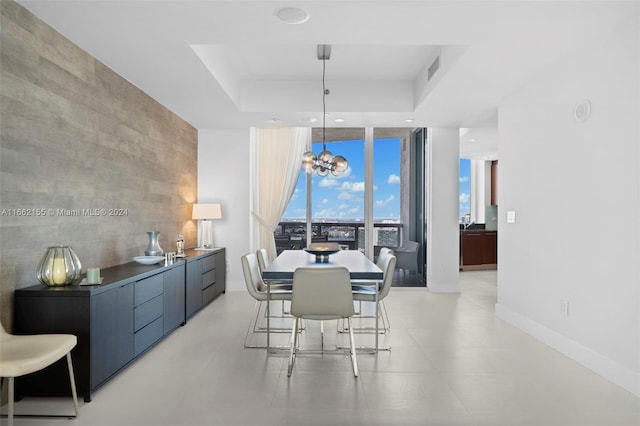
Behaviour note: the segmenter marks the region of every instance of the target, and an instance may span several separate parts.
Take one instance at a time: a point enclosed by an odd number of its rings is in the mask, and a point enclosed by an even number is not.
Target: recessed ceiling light
[[[305,123],[313,123],[317,121],[317,118],[313,117],[306,117],[301,119],[301,121]]]
[[[345,121],[345,119],[343,118],[336,118],[334,121],[337,123],[341,123]]]
[[[278,118],[274,118],[276,117],[269,119],[268,122],[271,123],[276,123],[280,122],[280,119]]]
[[[285,23],[290,24],[300,24],[305,22],[309,20],[309,14],[304,10],[299,8],[293,7],[287,7],[276,10],[275,14],[279,20]]]
[[[408,118],[404,120],[405,122],[410,123],[414,122],[414,119],[412,118]]]
[[[476,139],[472,138],[467,140],[470,142],[476,142]]]

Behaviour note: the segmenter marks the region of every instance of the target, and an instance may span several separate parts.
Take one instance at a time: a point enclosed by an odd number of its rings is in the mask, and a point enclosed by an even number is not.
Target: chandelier
[[[323,94],[323,124],[322,128],[323,138],[323,150],[317,157],[313,151],[307,151],[303,154],[302,167],[308,175],[314,173],[320,176],[326,176],[330,173],[335,176],[340,176],[345,172],[348,166],[347,160],[342,155],[334,156],[331,152],[326,149],[325,127],[326,117],[326,96],[331,92],[325,86],[325,66],[326,60],[330,59],[331,45],[318,45],[318,59],[322,60],[323,68],[322,78]]]

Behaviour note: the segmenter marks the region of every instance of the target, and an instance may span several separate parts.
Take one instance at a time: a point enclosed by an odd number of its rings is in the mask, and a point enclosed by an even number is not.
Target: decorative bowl
[[[328,263],[329,255],[334,254],[340,251],[340,249],[320,248],[304,248],[304,252],[305,251],[310,254],[315,255],[316,259],[316,263]]]
[[[133,258],[133,260],[140,264],[149,265],[155,264],[165,260],[164,256],[138,256]]]

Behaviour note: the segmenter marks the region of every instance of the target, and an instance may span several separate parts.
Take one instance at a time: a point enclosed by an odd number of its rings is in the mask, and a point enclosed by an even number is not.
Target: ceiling
[[[326,86],[331,92],[326,98],[326,127],[347,128],[370,126],[391,128],[439,126],[465,128],[461,141],[472,146],[467,151],[486,156],[497,156],[497,107],[502,100],[574,47],[583,44],[627,17],[634,2],[592,1],[429,1],[272,1],[164,0],[158,1],[18,0],[25,8],[198,129],[322,125],[322,62],[317,57],[317,44],[329,44],[332,48],[330,60],[326,61]],[[308,20],[300,24],[283,23],[275,14],[284,6],[302,8],[308,15]],[[438,69],[429,76],[429,67],[438,59]]]

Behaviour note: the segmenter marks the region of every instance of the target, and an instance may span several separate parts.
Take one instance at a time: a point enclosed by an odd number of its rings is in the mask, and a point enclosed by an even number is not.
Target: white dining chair
[[[256,255],[261,275],[265,271],[270,264],[269,257],[266,248],[262,248],[256,251]],[[284,290],[291,291],[292,286],[291,282],[281,281],[271,281],[270,284],[271,288],[275,290]],[[286,312],[285,307],[285,300],[282,300],[281,305],[281,313],[279,316],[280,318],[284,317],[289,316],[289,312]]]
[[[375,303],[375,326],[372,331],[376,334],[375,339],[375,351],[379,351],[378,339],[378,335],[381,331],[379,325],[379,319],[383,316],[380,307],[384,300],[389,295],[396,263],[396,257],[390,253],[383,257],[380,267],[383,271],[383,280],[380,287],[373,285],[353,285],[352,288],[354,301],[367,302]],[[361,327],[360,331],[370,330],[369,328],[363,329]],[[385,350],[390,348],[384,348]]]
[[[403,278],[407,270],[416,273],[418,269],[418,252],[420,245],[418,242],[408,240],[394,250],[394,254],[397,258],[397,263],[396,268],[403,271]]]
[[[66,356],[75,415],[78,416],[78,406],[74,374],[71,357],[71,350],[77,345],[77,336],[68,334],[13,335],[7,332],[0,323],[0,378],[8,380],[8,425],[13,426],[14,418],[14,378],[39,371],[51,365]]]
[[[273,286],[267,295],[267,285],[262,278],[256,254],[249,253],[241,257],[241,261],[245,283],[248,292],[256,301],[254,309],[255,315],[252,313],[248,329],[245,337],[244,348],[267,348],[263,345],[252,345],[248,343],[248,339],[251,332],[257,333],[274,332],[289,332],[290,329],[286,328],[270,327],[269,330],[259,325],[259,321],[262,303],[268,300],[279,301],[291,300],[292,295],[291,286],[285,287]]]
[[[387,273],[387,256],[394,256],[393,250],[386,247],[382,247],[376,260],[376,264],[383,272],[383,279],[379,281],[373,282],[369,280],[362,280],[352,281],[352,285],[354,286],[357,293],[369,294],[373,288],[377,285],[378,291],[382,294],[382,287],[386,284],[390,289],[393,279],[394,269]],[[384,334],[390,330],[390,321],[383,297],[379,302],[379,313],[382,325],[379,329],[380,334]],[[365,318],[374,317],[363,314],[362,303],[371,300],[359,300],[355,297],[354,300],[358,300],[359,304],[359,311],[353,316],[357,318]],[[355,327],[354,330],[356,333],[361,332],[370,332],[374,329],[371,327]],[[338,327],[338,332],[341,333],[348,331],[344,326]],[[385,292],[385,298],[388,293],[388,288]],[[384,281],[388,278],[388,281]]]
[[[296,269],[294,273],[291,312],[295,319],[292,329],[290,352],[288,370],[288,376],[291,376],[298,350],[298,332],[301,319],[324,321],[336,319],[347,319],[350,331],[350,353],[354,377],[358,377],[358,370],[354,337],[351,327],[351,318],[354,314],[353,297],[349,272],[345,267],[316,268],[312,267],[302,267]]]

